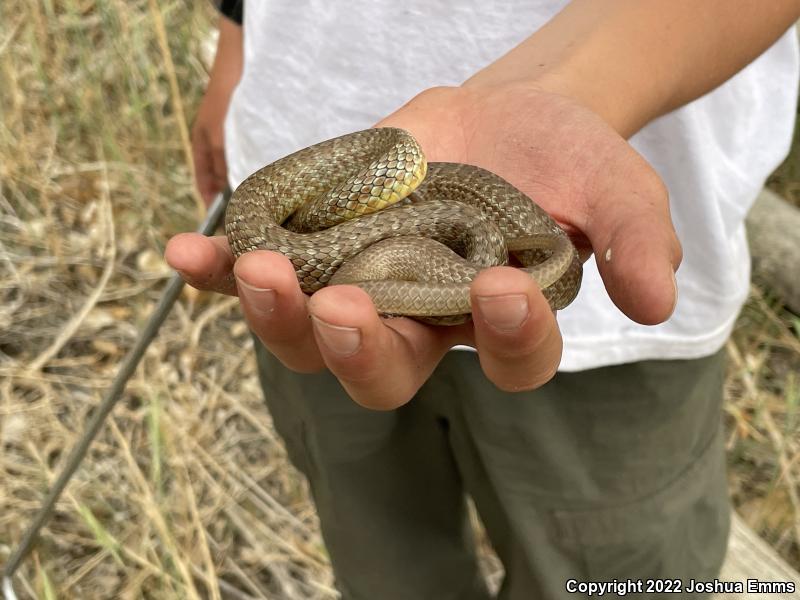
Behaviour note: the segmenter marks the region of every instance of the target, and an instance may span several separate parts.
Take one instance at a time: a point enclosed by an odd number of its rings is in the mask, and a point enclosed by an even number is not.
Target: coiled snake
[[[451,163],[427,163],[417,142],[408,132],[390,127],[356,132],[311,146],[281,159],[251,174],[233,193],[226,214],[226,233],[235,257],[258,248],[282,252],[293,263],[302,290],[310,294],[327,285],[347,283],[361,286],[370,296],[380,314],[409,316],[433,324],[459,324],[470,318],[469,284],[482,268],[508,263],[509,252],[539,285],[553,310],[565,307],[576,297],[583,271],[576,250],[563,230],[532,200],[497,175],[475,166]]]

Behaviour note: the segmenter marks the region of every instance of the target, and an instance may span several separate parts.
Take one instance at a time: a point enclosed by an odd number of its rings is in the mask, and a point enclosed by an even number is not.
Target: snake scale
[[[280,252],[292,261],[302,290],[309,295],[329,284],[354,284],[366,290],[381,315],[407,316],[433,324],[458,324],[470,319],[469,284],[482,268],[509,263],[509,254],[537,282],[554,311],[566,306],[577,296],[583,269],[575,249],[567,236],[544,210],[501,177],[475,166],[451,163],[427,163],[417,141],[406,131],[393,128],[377,128],[352,133],[305,148],[260,169],[243,181],[233,194],[226,212],[226,233],[235,257],[258,248]]]

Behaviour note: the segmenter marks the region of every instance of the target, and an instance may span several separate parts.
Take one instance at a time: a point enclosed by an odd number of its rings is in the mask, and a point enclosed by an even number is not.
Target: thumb
[[[670,217],[668,191],[661,180],[644,159],[635,153],[633,169],[626,169],[624,174],[607,172],[597,194],[589,201],[584,230],[594,250],[598,269],[612,301],[631,319],[642,324],[653,325],[666,321],[674,310],[677,300],[677,288],[674,274],[682,260],[682,250]]]

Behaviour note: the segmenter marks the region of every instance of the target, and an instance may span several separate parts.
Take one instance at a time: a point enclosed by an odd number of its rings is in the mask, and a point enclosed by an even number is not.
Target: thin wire
[[[90,446],[110,412],[122,396],[126,383],[135,371],[144,353],[168,315],[184,284],[180,275],[174,274],[164,290],[158,304],[134,345],[128,353],[105,396],[92,415],[83,434],[71,451],[66,463],[34,518],[24,533],[22,539],[4,567],[2,589],[6,600],[16,600],[11,579],[21,563],[27,556],[38,538],[39,532],[51,517],[55,506],[66,486],[84,458]],[[227,189],[224,194],[219,194],[209,209],[205,219],[197,231],[205,235],[213,234],[221,222],[231,193]]]

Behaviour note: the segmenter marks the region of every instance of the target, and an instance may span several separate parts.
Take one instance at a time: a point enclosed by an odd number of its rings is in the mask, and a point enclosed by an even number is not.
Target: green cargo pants
[[[566,592],[567,582],[670,579],[712,579],[717,575],[725,553],[729,518],[721,428],[723,353],[696,360],[649,361],[560,375],[537,391],[513,394],[498,391],[483,375],[474,352],[451,351],[412,401],[395,411],[377,412],[359,407],[346,395],[332,374],[300,375],[288,371],[256,341],[260,377],[275,426],[284,439],[292,462],[308,479],[343,600],[485,600],[491,597],[479,573],[464,496],[471,496],[506,572],[498,597],[504,600],[581,598],[586,595]],[[633,593],[634,598],[659,596]]]

